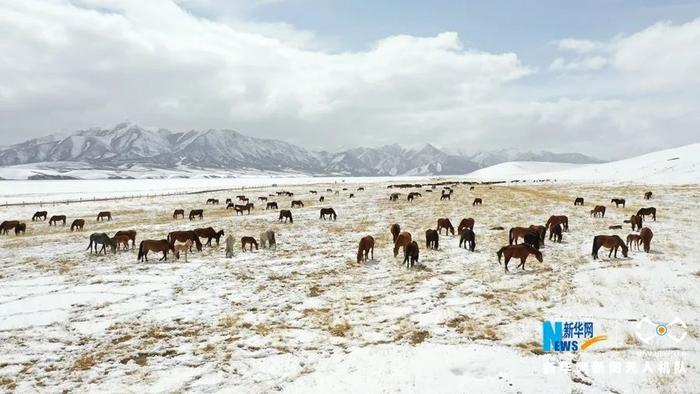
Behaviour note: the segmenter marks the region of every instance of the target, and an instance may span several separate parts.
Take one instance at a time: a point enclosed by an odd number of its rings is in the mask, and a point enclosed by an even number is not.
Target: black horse
[[[654,221],[656,221],[656,208],[654,207],[650,207],[648,208],[642,208],[638,210],[637,215],[642,217],[643,218],[645,217],[643,216],[651,215]]]
[[[612,200],[611,198],[611,203],[615,203],[617,208],[618,207],[619,207],[621,204],[623,208],[625,207],[625,203],[626,203],[625,199],[621,198],[613,198]]]
[[[576,197],[578,198],[575,198],[574,205],[576,206],[578,205],[583,206],[584,204],[584,198],[580,197]]]
[[[326,220],[326,215],[327,215],[335,221],[337,219],[337,215],[333,208],[321,208],[320,213],[320,219]]]
[[[431,249],[431,248],[437,250],[439,246],[439,235],[437,231],[433,229],[429,229],[425,231],[426,243],[426,248]]]
[[[475,234],[470,228],[466,228],[461,232],[459,246],[460,247],[464,246],[465,249],[469,248],[469,251],[474,252],[476,244],[475,243]]]

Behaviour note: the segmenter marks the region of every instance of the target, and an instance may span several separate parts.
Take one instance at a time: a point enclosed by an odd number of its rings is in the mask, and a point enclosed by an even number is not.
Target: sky
[[[57,132],[114,125],[123,121],[181,131],[214,128],[234,129],[252,136],[279,139],[309,148],[332,150],[355,146],[435,144],[446,149],[468,153],[505,148],[584,153],[611,160],[700,141],[700,1],[499,1],[477,2],[454,1],[176,0],[0,0],[0,144],[6,145]]]

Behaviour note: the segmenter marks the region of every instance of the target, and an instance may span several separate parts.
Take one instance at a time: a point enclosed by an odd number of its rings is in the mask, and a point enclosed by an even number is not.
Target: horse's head
[[[535,252],[534,254],[536,258],[539,262],[543,262],[543,257],[542,252],[538,251],[540,250],[535,250]]]

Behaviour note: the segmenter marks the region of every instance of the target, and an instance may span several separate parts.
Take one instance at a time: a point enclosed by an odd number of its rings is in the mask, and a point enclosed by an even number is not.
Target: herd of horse
[[[525,260],[532,255],[542,263],[543,257],[540,250],[549,231],[549,241],[561,244],[564,232],[569,232],[569,218],[563,215],[551,215],[544,225],[515,226],[508,231],[508,243],[496,252],[499,264],[504,257],[504,268],[507,273],[510,259],[520,259],[519,267],[525,270]],[[218,247],[225,232],[210,227],[181,231],[172,231],[163,239],[146,239],[139,243],[137,261],[148,261],[148,252],[162,253],[161,261],[166,260],[170,251],[178,260],[183,253],[186,261],[194,246],[198,252],[205,246],[211,247],[214,240]],[[600,247],[609,249],[608,257],[617,256],[618,249],[627,258],[629,249],[642,246],[645,252],[649,252],[653,233],[643,222],[648,215],[656,222],[656,208],[649,207],[640,209],[625,222],[630,224],[633,232],[627,236],[626,243],[619,235],[597,235],[593,237],[592,257],[597,260]],[[471,218],[463,218],[455,229],[449,218],[438,218],[436,227],[425,230],[426,249],[438,249],[443,229],[445,235],[459,235],[459,247],[474,252],[476,247],[475,220]],[[88,251],[98,254],[106,254],[108,249],[114,252],[136,248],[136,230],[117,231],[112,237],[105,233],[92,233],[89,237]],[[389,226],[392,237],[394,258],[399,256],[399,250],[403,252],[403,264],[410,268],[419,262],[420,248],[410,232],[402,231],[398,222]],[[242,252],[260,248],[276,248],[275,231],[267,230],[259,234],[260,244],[252,235],[239,238]],[[374,258],[375,239],[370,234],[361,238],[358,246],[357,263]],[[0,234],[7,234],[12,230],[18,235],[26,232],[26,224],[17,220],[0,222]],[[233,207],[237,213],[255,208],[244,194],[235,197],[242,204],[235,204],[231,198],[226,199],[227,209]],[[320,208],[319,219],[337,220],[337,212],[332,208]],[[236,241],[230,234],[225,241],[225,257],[232,257]],[[281,209],[278,221],[293,223],[292,210]],[[65,215],[54,215],[49,218],[49,226],[56,226],[60,221],[65,227],[67,219]],[[607,207],[597,204],[590,212],[592,217],[604,217]],[[439,200],[451,200],[454,190],[448,186],[444,186]],[[189,220],[203,219],[204,209],[192,209],[189,213]],[[84,230],[85,219],[75,219],[71,225],[71,231]],[[266,209],[278,209],[278,202],[268,201],[267,196],[259,196],[258,200],[266,202]],[[48,216],[48,211],[38,211],[32,217],[32,221],[45,221]],[[97,214],[96,221],[112,220],[112,212],[102,211]],[[184,218],[185,210],[175,208],[172,219]],[[625,198],[612,198],[611,203],[625,208]],[[305,203],[301,200],[291,200],[291,208],[303,208]],[[422,196],[420,192],[409,192],[407,199],[411,201]],[[583,206],[585,198],[575,197],[574,206]],[[275,195],[292,197],[294,193],[279,190]],[[208,198],[205,204],[218,205],[220,199]],[[390,201],[397,201],[401,193],[390,193]],[[479,206],[483,204],[482,198],[475,198],[472,205]],[[652,192],[645,192],[644,200],[652,199]],[[317,194],[316,190],[311,190],[310,194]],[[499,226],[491,229],[504,229]],[[357,189],[362,192],[364,186]],[[355,197],[353,192],[348,197]],[[318,200],[323,201],[323,196]]]

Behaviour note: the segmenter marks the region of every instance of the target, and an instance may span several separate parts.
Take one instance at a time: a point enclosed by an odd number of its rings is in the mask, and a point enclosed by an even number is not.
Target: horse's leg
[[[507,255],[505,255],[505,272],[509,272],[508,268],[508,264],[511,258],[511,256]]]

